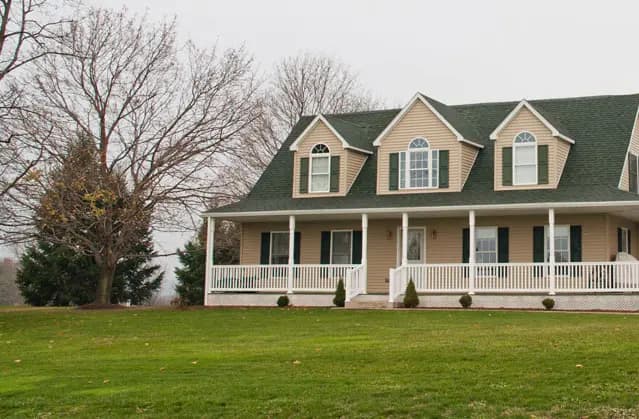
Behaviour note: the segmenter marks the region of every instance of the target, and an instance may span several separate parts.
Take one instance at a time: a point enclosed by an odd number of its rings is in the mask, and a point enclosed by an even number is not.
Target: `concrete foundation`
[[[254,306],[273,307],[277,306],[277,299],[282,295],[288,295],[290,302],[293,306],[312,307],[329,307],[333,305],[334,294],[297,294],[275,293],[215,293],[207,295],[206,306]]]

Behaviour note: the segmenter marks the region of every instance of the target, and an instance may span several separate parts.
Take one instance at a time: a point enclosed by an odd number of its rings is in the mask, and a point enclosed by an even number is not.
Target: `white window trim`
[[[549,230],[549,225],[544,225],[544,261],[548,262],[549,258],[549,242],[548,238]],[[572,262],[571,246],[571,242],[570,225],[562,224],[555,224],[555,239],[556,237],[557,227],[567,228],[568,232],[567,239],[568,237],[568,262]],[[555,245],[555,247],[555,253],[557,250]]]
[[[513,186],[523,186],[538,185],[538,170],[539,165],[538,158],[538,142],[537,138],[533,132],[524,130],[516,134],[513,139],[513,143],[512,170],[512,174]],[[525,147],[534,147],[535,164],[535,169],[534,174],[535,178],[534,182],[518,182],[516,174],[516,153],[518,148],[523,148]],[[535,140],[534,145],[530,143],[516,143],[515,141],[518,136],[523,133],[527,133],[531,135]],[[522,166],[532,166],[530,165],[519,165]]]
[[[477,252],[478,254],[477,246],[477,242],[478,236],[477,231],[482,230],[490,230],[494,231],[495,235],[495,263],[499,263],[499,234],[497,226],[475,226],[475,241],[474,245],[475,253],[475,257],[476,263],[482,265],[487,263],[481,262],[481,263],[477,261]]]
[[[625,227],[620,227],[622,234],[622,248],[621,252],[629,253],[628,250],[630,246],[629,245],[629,229]],[[623,250],[624,246],[625,244],[625,250]]]
[[[440,177],[439,174],[440,165],[438,153],[437,184],[433,184],[433,153],[435,152],[439,153],[439,149],[433,149],[426,137],[415,137],[410,141],[407,149],[400,153],[404,153],[404,187],[401,186],[401,169],[398,173],[398,181],[399,189],[415,190],[432,189],[438,189]],[[424,186],[410,187],[410,152],[423,152],[427,150],[428,160],[428,186]],[[418,139],[424,139],[428,145],[427,149],[421,148],[411,149],[409,144]]]
[[[329,254],[330,258],[329,259],[330,264],[333,264],[333,237],[334,233],[338,233],[349,232],[351,236],[350,239],[350,250],[349,263],[347,264],[352,264],[353,256],[353,230],[351,229],[340,229],[336,230],[331,230],[330,233],[330,249]]]
[[[312,146],[309,153],[309,164],[308,189],[309,193],[330,193],[331,169],[331,156],[330,147],[323,143],[317,143]],[[317,158],[328,158],[327,173],[320,173],[315,175],[328,175],[327,190],[313,190],[312,186],[313,174],[313,161]],[[318,145],[323,145],[330,151],[327,153],[313,153],[313,149]]]
[[[276,234],[283,234],[290,235],[289,231],[270,231],[269,234],[270,234],[269,241],[269,265],[273,265],[272,261],[273,257],[273,235]],[[287,249],[287,254],[288,252],[288,247]],[[290,248],[290,243],[289,246]]]
[[[426,257],[427,253],[426,249],[427,241],[427,226],[409,226],[408,230],[423,230],[423,237],[422,256],[421,261],[417,262],[413,261],[413,262],[409,261],[408,264],[426,264]],[[401,262],[402,242],[401,237],[402,229],[400,225],[397,229],[397,249],[396,266],[401,266]]]

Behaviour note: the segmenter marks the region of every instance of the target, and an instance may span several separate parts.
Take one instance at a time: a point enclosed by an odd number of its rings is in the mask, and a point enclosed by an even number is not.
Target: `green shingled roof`
[[[377,151],[372,142],[401,110],[397,109],[325,116],[329,121],[354,146],[375,152],[368,158],[348,194],[344,197],[292,199],[292,154],[288,147],[314,118],[304,116],[295,126],[278,153],[248,196],[240,202],[211,210],[210,212],[238,212],[351,208],[377,208],[502,204],[546,202],[589,202],[638,200],[639,196],[618,189],[618,184],[639,103],[639,94],[630,95],[586,97],[529,101],[536,109],[563,134],[575,140],[557,189],[493,191],[493,170],[494,142],[489,140],[490,134],[516,106],[518,102],[487,103],[450,106],[427,99],[464,136],[483,145],[463,190],[459,192],[376,196],[376,177]]]

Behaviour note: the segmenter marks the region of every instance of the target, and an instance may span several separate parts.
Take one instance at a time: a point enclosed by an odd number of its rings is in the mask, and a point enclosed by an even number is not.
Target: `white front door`
[[[426,260],[425,256],[426,254],[426,227],[408,227],[408,247],[407,258],[409,264],[425,264]],[[401,248],[402,242],[402,231],[399,227],[397,238],[398,236],[397,245],[397,266],[401,265],[401,256],[402,252]]]

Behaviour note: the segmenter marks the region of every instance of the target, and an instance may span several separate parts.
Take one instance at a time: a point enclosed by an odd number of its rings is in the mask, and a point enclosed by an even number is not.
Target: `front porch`
[[[408,281],[412,279],[427,306],[438,306],[465,293],[474,294],[479,301],[494,297],[489,306],[509,306],[503,301],[534,296],[539,307],[540,296],[556,295],[564,300],[570,296],[609,296],[614,305],[621,293],[632,294],[632,306],[639,310],[639,263],[630,256],[638,251],[635,214],[618,210],[598,213],[586,207],[556,212],[554,208],[496,212],[469,210],[463,218],[460,211],[434,214],[423,212],[374,214],[369,221],[369,214],[345,214],[338,217],[288,215],[286,228],[281,222],[283,217],[243,220],[241,265],[227,266],[213,264],[214,219],[209,218],[206,277],[206,305],[217,305],[226,299],[241,305],[274,305],[277,295],[287,294],[301,305],[330,305],[339,279],[344,281],[347,305],[364,301],[394,305],[400,302]],[[618,254],[625,254],[625,260],[615,260]],[[350,253],[339,247],[345,243]]]

